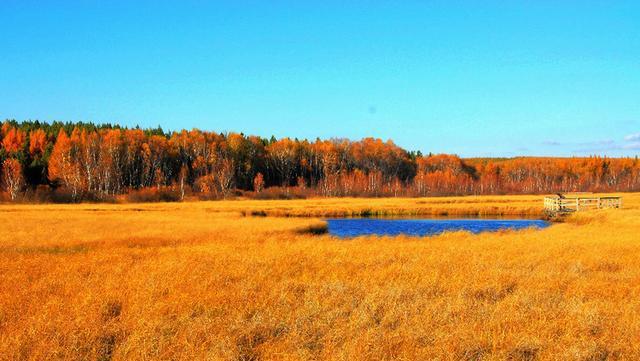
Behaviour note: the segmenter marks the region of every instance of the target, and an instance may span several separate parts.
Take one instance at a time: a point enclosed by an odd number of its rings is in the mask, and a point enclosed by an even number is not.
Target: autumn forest
[[[640,161],[636,158],[609,158],[596,156],[579,158],[545,158],[535,157],[462,159],[454,155],[440,154],[423,154],[402,149],[391,141],[370,138],[354,141],[343,139],[309,140],[264,138],[236,133],[219,133],[196,130],[184,130],[167,133],[161,129],[130,129],[108,124],[76,123],[25,121],[5,121],[0,130],[0,152],[2,195],[4,200],[77,202],[85,200],[104,201],[122,197],[132,201],[159,201],[180,200],[186,197],[205,199],[226,198],[241,195],[256,198],[303,198],[307,196],[417,196],[544,193],[562,191],[640,191]]]

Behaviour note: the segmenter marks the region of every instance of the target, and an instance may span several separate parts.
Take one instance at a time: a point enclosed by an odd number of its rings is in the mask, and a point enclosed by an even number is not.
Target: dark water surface
[[[415,236],[426,236],[439,234],[448,231],[457,231],[462,230],[474,233],[487,232],[509,229],[523,229],[531,227],[540,228],[548,227],[550,223],[542,220],[530,219],[392,219],[370,218],[342,218],[338,219],[327,219],[329,234],[341,237],[353,237],[363,235],[396,235],[403,234]]]

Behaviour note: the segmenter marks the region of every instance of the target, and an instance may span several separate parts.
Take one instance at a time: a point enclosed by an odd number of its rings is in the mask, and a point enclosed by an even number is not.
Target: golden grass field
[[[163,204],[0,205],[0,358],[9,360],[96,359],[101,360],[200,359],[215,360],[586,360],[640,360],[640,194],[624,194],[624,209],[583,212],[544,230],[507,231],[475,235],[459,232],[428,238],[394,237],[363,237],[347,241],[306,231],[322,223],[321,216],[372,214],[396,215],[541,214],[541,196],[508,196],[413,199],[325,199],[290,201],[230,201]]]

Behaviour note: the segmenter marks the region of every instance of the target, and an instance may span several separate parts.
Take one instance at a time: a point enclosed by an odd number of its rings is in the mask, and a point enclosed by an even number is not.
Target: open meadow
[[[542,196],[499,196],[402,199],[321,199],[278,201],[251,200],[146,204],[0,205],[0,360],[96,359],[101,360],[176,359],[245,360],[379,360],[412,359],[465,360],[640,360],[640,194],[623,194],[625,208],[582,212],[543,230],[505,231],[475,235],[458,231],[433,237],[363,237],[346,240],[324,234],[322,217],[369,215],[541,215]]]

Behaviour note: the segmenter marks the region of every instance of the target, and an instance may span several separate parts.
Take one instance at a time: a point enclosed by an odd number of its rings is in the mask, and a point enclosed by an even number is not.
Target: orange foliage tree
[[[2,179],[6,189],[10,196],[11,200],[16,200],[18,197],[25,184],[24,179],[22,172],[22,167],[19,161],[12,158],[10,158],[5,160],[2,164]]]
[[[14,128],[9,128],[5,134],[2,140],[2,145],[6,153],[14,155],[22,151],[25,144],[25,136],[24,132],[18,129]]]

